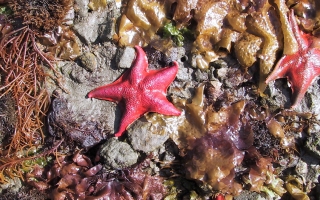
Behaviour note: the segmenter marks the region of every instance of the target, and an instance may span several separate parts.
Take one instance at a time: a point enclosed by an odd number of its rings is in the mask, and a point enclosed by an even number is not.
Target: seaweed
[[[162,199],[166,193],[166,189],[162,183],[163,179],[158,176],[152,176],[143,170],[150,165],[150,159],[146,159],[135,167],[126,169],[109,171],[104,170],[101,164],[93,164],[89,157],[78,151],[74,155],[68,156],[63,156],[58,158],[49,169],[42,168],[38,167],[27,175],[28,179],[28,183],[40,190],[51,190],[54,199],[136,199]]]
[[[51,31],[52,30],[63,22],[65,16],[70,9],[73,4],[73,0],[49,0],[51,1],[45,0],[15,0],[8,3],[10,7],[13,11],[16,18],[23,19],[23,24],[26,25],[32,29],[41,32]]]
[[[13,16],[0,15],[0,72],[1,76],[0,93],[0,98],[9,97],[9,101],[13,101],[15,118],[14,131],[1,133],[6,137],[2,144],[2,150],[0,153],[0,183],[6,182],[6,177],[12,178],[15,176],[22,178],[24,173],[39,161],[45,160],[46,155],[52,153],[50,149],[39,154],[39,150],[44,142],[45,134],[43,130],[44,124],[44,119],[50,103],[50,99],[44,84],[47,76],[44,71],[43,66],[47,66],[54,71],[54,75],[50,75],[55,81],[59,83],[57,71],[55,71],[52,63],[54,58],[44,53],[37,45],[37,40],[43,30],[47,30],[51,28],[50,24],[45,26],[35,22],[31,19],[41,19],[42,23],[47,22],[45,17],[51,17],[44,13],[37,15],[38,10],[32,10],[39,5],[40,1],[20,1],[10,1],[8,4],[13,12]],[[55,20],[54,26],[60,25],[62,16],[58,15],[50,21]],[[22,23],[17,17],[23,17]],[[46,0],[42,3],[48,3]]]

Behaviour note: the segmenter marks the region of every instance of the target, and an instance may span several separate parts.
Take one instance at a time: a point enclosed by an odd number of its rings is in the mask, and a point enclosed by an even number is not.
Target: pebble
[[[80,56],[79,59],[80,63],[83,68],[89,72],[94,72],[92,71],[96,70],[97,66],[97,60],[94,54],[90,52],[86,52]]]
[[[116,138],[111,138],[105,143],[101,145],[99,152],[99,154],[103,159],[105,163],[105,167],[107,168],[120,169],[126,168],[131,166],[137,162],[139,155],[132,149],[128,143],[122,142],[120,141]]]

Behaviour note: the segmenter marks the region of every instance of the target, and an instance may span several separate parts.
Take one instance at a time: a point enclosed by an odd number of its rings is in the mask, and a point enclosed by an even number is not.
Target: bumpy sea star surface
[[[141,47],[135,45],[136,54],[136,58],[131,68],[118,78],[115,82],[96,88],[88,93],[88,97],[115,102],[120,104],[123,114],[118,132],[114,135],[119,138],[124,132],[128,126],[147,112],[156,112],[161,114],[177,116],[181,114],[181,111],[174,107],[174,105],[167,100],[166,95],[167,88],[175,78],[178,71],[178,63],[174,61],[172,66],[166,67],[159,70],[149,70],[147,58]]]
[[[290,11],[289,17],[289,21],[293,32],[297,41],[298,45],[298,50],[296,53],[289,55],[284,55],[279,61],[275,67],[274,71],[272,72],[266,80],[266,84],[276,79],[286,77],[290,83],[293,94],[293,102],[292,109],[300,102],[307,90],[310,85],[316,77],[320,75],[320,50],[315,46],[314,42],[315,38],[308,34],[303,33],[299,28],[295,18],[293,10]]]

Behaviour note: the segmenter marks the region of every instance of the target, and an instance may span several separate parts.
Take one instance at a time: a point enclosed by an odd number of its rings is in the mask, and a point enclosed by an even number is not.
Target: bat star
[[[296,53],[289,55],[284,55],[279,61],[276,65],[273,71],[266,80],[267,84],[272,81],[281,78],[287,78],[291,85],[293,101],[292,109],[301,101],[308,88],[312,83],[316,77],[320,75],[320,50],[316,47],[315,40],[318,39],[310,35],[302,32],[299,28],[295,18],[293,10],[292,9],[289,15],[289,20],[291,28],[296,39],[298,44],[298,50]]]
[[[147,58],[145,53],[140,46],[135,46],[136,54],[136,58],[132,67],[128,70],[115,81],[112,83],[97,88],[89,92],[87,96],[90,98],[95,98],[97,99],[111,101],[119,104],[123,113],[119,129],[115,136],[120,137],[125,131],[128,126],[147,112],[156,112],[161,114],[177,116],[181,114],[181,111],[174,107],[174,105],[167,100],[166,96],[167,88],[175,78],[178,71],[178,63],[174,61],[172,66],[166,67],[159,70],[149,70]]]

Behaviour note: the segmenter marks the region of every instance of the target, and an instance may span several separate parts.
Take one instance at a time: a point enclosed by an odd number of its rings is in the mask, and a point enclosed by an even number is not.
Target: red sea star
[[[315,47],[314,40],[315,38],[308,34],[303,33],[299,28],[296,21],[293,10],[292,9],[289,17],[289,21],[293,32],[298,44],[298,51],[291,55],[284,55],[279,61],[275,67],[274,71],[272,72],[266,80],[266,84],[276,79],[281,78],[287,77],[290,83],[293,94],[293,102],[292,109],[300,102],[307,90],[309,86],[318,75],[320,75],[320,50]]]
[[[161,70],[149,70],[147,58],[141,47],[135,45],[136,54],[136,58],[133,64],[133,67],[127,71],[114,82],[97,88],[88,93],[88,98],[95,98],[103,100],[112,101],[120,104],[120,105],[123,110],[123,114],[118,132],[114,134],[117,138],[121,136],[129,125],[144,114],[148,112],[155,112],[166,115],[172,115],[177,116],[181,114],[181,111],[176,108],[167,100],[166,95],[167,88],[174,79],[178,71],[178,63],[174,61],[173,66],[160,69]]]

